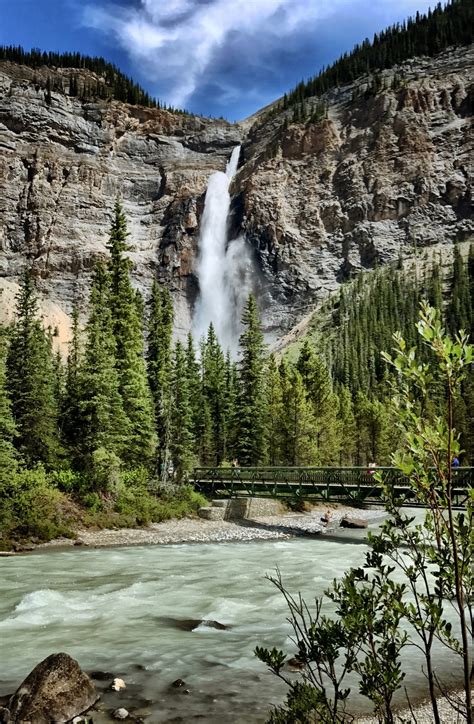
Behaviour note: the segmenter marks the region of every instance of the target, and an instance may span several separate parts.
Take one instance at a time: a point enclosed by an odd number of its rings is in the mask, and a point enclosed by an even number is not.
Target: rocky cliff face
[[[178,331],[186,332],[197,290],[194,272],[200,218],[208,176],[215,170],[222,169],[234,146],[243,141],[243,162],[233,184],[235,232],[243,230],[254,249],[260,271],[258,285],[265,311],[267,329],[279,334],[355,270],[388,261],[422,246],[468,238],[474,229],[470,213],[470,155],[472,151],[472,71],[474,52],[472,47],[445,53],[434,59],[418,59],[373,78],[365,78],[328,94],[328,117],[317,123],[291,123],[292,112],[258,115],[253,123],[234,124],[105,101],[90,103],[53,91],[50,104],[31,68],[0,62],[0,269],[4,307],[12,301],[18,274],[28,257],[35,265],[47,315],[66,320],[75,294],[86,301],[91,270],[97,257],[103,255],[114,198],[121,194],[129,222],[135,282],[146,292],[154,275],[169,286],[175,298]],[[66,87],[68,69],[55,72]]]
[[[295,317],[303,315],[305,306],[321,299],[355,271],[389,261],[425,246],[470,238],[474,228],[471,213],[472,155],[473,149],[472,118],[474,47],[442,54],[434,59],[417,59],[372,78],[365,78],[329,93],[327,119],[305,125],[284,122],[284,114],[278,114],[263,123],[257,119],[244,150],[246,162],[237,179],[242,226],[256,250],[273,301],[269,323],[279,329],[289,319],[288,308],[297,310]]]
[[[198,223],[209,174],[223,168],[234,146],[240,142],[239,130],[227,123],[113,102],[85,102],[62,93],[52,93],[50,105],[46,101],[46,91],[35,85],[39,71],[5,62],[0,64],[0,272],[5,290],[3,302],[12,302],[17,277],[26,260],[33,262],[43,297],[43,309],[49,321],[67,327],[67,319],[60,320],[59,308],[69,313],[75,295],[86,305],[91,271],[97,258],[104,255],[114,200],[118,195],[122,197],[128,221],[135,282],[146,294],[155,275],[172,289],[175,299],[178,327],[186,331],[190,325],[189,311],[197,291],[193,268],[197,247]],[[55,73],[66,84],[68,70]]]

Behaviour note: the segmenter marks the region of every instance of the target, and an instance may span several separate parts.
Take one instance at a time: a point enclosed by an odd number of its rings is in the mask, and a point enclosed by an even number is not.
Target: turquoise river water
[[[334,577],[362,561],[365,548],[361,531],[346,531],[337,536],[265,542],[126,547],[103,549],[70,548],[1,559],[2,591],[0,599],[0,694],[11,693],[38,662],[53,652],[65,651],[78,660],[84,671],[102,670],[125,679],[128,690],[116,698],[117,705],[145,707],[150,713],[149,722],[187,721],[243,723],[263,722],[270,706],[283,700],[285,689],[252,654],[256,645],[273,645],[293,651],[284,600],[264,575],[279,567],[289,591],[302,591],[309,600],[323,591]],[[406,661],[408,687],[419,694],[425,684],[420,661],[412,651]],[[219,631],[204,624],[188,624],[190,620],[214,620],[229,627]],[[189,693],[169,687],[177,677],[185,680]],[[351,698],[355,710],[362,708],[357,695]],[[444,655],[443,668],[448,671],[453,664]]]

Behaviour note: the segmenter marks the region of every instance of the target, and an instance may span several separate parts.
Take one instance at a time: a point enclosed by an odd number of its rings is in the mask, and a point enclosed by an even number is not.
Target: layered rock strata
[[[257,117],[244,148],[245,163],[237,179],[241,225],[256,250],[273,301],[271,319],[279,331],[289,319],[288,309],[297,311],[294,321],[305,314],[305,306],[324,297],[352,274],[440,242],[449,244],[472,237],[474,228],[471,205],[473,141],[472,117],[474,50],[472,46],[445,53],[433,59],[421,58],[327,93],[327,117],[316,123],[291,123],[292,110],[274,115],[265,122]],[[308,99],[304,111],[310,116],[317,100]]]
[[[135,283],[146,296],[154,276],[169,286],[174,296],[179,335],[188,330],[197,290],[195,271],[199,224],[208,177],[216,169],[223,169],[233,147],[243,141],[241,167],[233,183],[233,231],[244,231],[255,252],[258,271],[256,279],[268,330],[277,336],[353,273],[438,242],[452,243],[472,236],[471,198],[472,114],[474,50],[472,46],[446,52],[433,59],[422,58],[329,92],[327,117],[317,122],[292,123],[293,110],[269,113],[267,108],[247,122],[236,124],[127,105],[116,101],[91,102],[53,91],[49,102],[40,80],[50,69],[36,70],[6,62],[0,63],[0,270],[4,313],[11,309],[19,273],[27,260],[34,265],[43,297],[43,312],[49,321],[53,316],[65,340],[73,298],[78,297],[85,310],[91,271],[97,258],[103,257],[114,199],[121,195],[128,218]],[[69,69],[53,71],[67,89]],[[310,117],[319,100],[307,99],[304,112]]]

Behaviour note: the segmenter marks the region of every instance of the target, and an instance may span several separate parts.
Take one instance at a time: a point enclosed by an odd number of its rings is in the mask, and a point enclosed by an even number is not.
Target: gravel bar
[[[306,513],[288,513],[251,519],[212,521],[199,518],[190,518],[174,519],[140,528],[106,529],[101,530],[79,529],[75,540],[60,538],[38,546],[42,548],[54,546],[81,545],[96,547],[120,545],[149,545],[189,543],[241,542],[259,540],[288,539],[293,537],[318,535],[333,532],[342,517],[349,515],[372,522],[379,522],[386,514],[384,510],[364,510],[341,506],[316,506]],[[322,523],[321,517],[327,510],[331,510],[331,522],[329,527]]]
[[[408,722],[415,724],[433,724],[434,720],[432,707],[430,702],[426,700],[413,706],[412,709],[408,708],[400,709],[396,714],[394,720],[395,724],[405,724]],[[437,699],[441,724],[460,724],[466,721],[466,717],[454,709],[447,697],[440,697]],[[449,693],[450,699],[462,708],[463,706],[463,691]],[[374,717],[363,717],[356,720],[355,724],[378,724],[379,720]]]

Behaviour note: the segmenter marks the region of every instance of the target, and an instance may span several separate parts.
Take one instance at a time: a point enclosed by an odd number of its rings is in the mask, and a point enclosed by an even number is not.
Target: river
[[[151,713],[150,722],[185,721],[249,723],[263,722],[270,706],[283,700],[285,689],[252,654],[256,644],[288,648],[290,632],[284,600],[264,575],[279,567],[287,587],[293,592],[302,591],[308,598],[321,593],[332,579],[362,561],[365,548],[361,531],[345,531],[339,536],[264,542],[126,547],[121,548],[48,550],[29,555],[0,559],[3,592],[0,598],[0,694],[11,693],[38,662],[52,652],[65,651],[77,659],[85,671],[102,670],[125,679],[128,690],[116,698],[117,705],[146,707]],[[410,690],[419,691],[424,685],[419,659],[411,652],[405,665]],[[188,622],[192,620],[216,621],[229,627],[226,631]],[[179,689],[170,688],[171,683],[181,677],[187,685]],[[361,710],[357,696],[351,698],[354,710]],[[444,657],[442,666],[449,669],[452,663]]]

